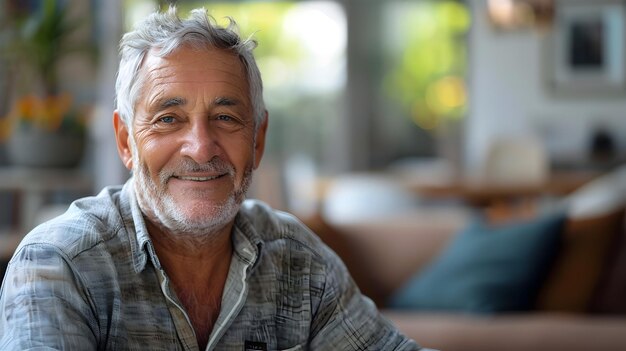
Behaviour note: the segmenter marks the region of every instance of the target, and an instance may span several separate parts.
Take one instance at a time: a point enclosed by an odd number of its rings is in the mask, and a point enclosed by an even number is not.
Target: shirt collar
[[[125,184],[122,190],[121,198],[122,204],[121,208],[126,210],[122,214],[131,245],[131,251],[134,268],[136,273],[141,272],[145,267],[149,255],[156,258],[144,219],[143,215],[138,205],[134,187],[134,181],[132,176]],[[155,266],[159,267],[158,260],[153,259]]]
[[[252,265],[251,269],[254,269],[261,258],[264,242],[254,226],[244,212],[240,210],[235,218],[232,236],[231,238],[233,243],[234,253],[242,259],[245,263]]]

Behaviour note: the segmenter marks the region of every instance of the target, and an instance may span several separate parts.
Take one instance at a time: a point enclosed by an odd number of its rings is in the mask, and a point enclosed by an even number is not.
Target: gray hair
[[[158,48],[157,55],[164,57],[184,45],[190,45],[196,47],[208,47],[227,50],[237,55],[245,68],[249,86],[249,90],[256,126],[258,127],[265,114],[265,105],[263,99],[261,75],[252,52],[257,45],[256,41],[249,38],[244,40],[239,36],[236,22],[230,17],[228,27],[222,27],[217,24],[214,18],[210,16],[204,8],[192,10],[187,20],[182,20],[178,15],[175,7],[171,7],[165,12],[155,12],[137,25],[134,30],[125,34],[120,43],[120,61],[116,84],[116,96],[117,108],[124,123],[131,131],[137,99],[144,81],[139,73],[143,61],[148,52],[153,48]]]

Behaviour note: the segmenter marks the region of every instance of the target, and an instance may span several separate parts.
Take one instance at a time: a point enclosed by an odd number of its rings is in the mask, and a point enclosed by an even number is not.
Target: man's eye
[[[233,117],[226,115],[218,115],[217,118],[217,120],[224,121],[233,121]]]
[[[175,118],[171,116],[166,116],[159,118],[159,120],[158,121],[166,124],[170,124],[174,122],[175,120]]]

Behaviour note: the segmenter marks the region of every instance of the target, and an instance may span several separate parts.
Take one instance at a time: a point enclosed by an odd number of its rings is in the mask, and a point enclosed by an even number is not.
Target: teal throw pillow
[[[556,255],[560,243],[561,233],[565,220],[564,214],[553,214],[526,221],[491,226],[481,222],[474,223],[458,234],[444,251],[432,264],[421,271],[393,296],[389,302],[389,307],[396,308],[429,311],[450,311],[487,314],[503,311],[520,311],[530,309]]]

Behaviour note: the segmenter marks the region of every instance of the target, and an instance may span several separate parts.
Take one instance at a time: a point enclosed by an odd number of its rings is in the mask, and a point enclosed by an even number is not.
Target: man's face
[[[150,220],[155,221],[169,230],[199,233],[219,229],[232,221],[244,197],[254,169],[258,166],[263,150],[266,122],[256,130],[246,73],[238,57],[226,51],[215,49],[200,50],[183,47],[167,57],[159,57],[148,53],[140,73],[144,78],[144,83],[135,108],[135,117],[133,123],[133,135],[130,140],[131,159],[126,162],[135,175],[135,186],[140,206]]]

